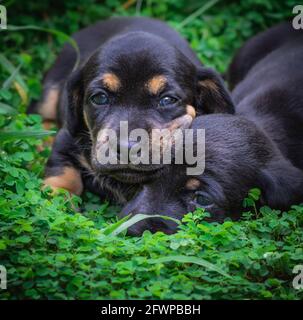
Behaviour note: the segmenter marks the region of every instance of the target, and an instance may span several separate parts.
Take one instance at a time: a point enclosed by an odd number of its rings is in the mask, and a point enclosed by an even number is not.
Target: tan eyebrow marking
[[[83,115],[84,121],[88,129],[90,129],[89,122],[88,121],[88,117],[84,109],[83,111]]]
[[[186,183],[186,188],[190,190],[196,190],[200,187],[201,183],[198,179],[193,178],[189,179]]]
[[[102,81],[105,86],[110,90],[115,92],[116,91],[121,87],[121,82],[120,80],[115,74],[111,73],[105,73],[102,77]]]
[[[156,75],[158,76],[155,76],[148,81],[146,85],[150,93],[155,94],[155,95],[164,87],[167,82],[167,80],[165,76],[161,75]]]

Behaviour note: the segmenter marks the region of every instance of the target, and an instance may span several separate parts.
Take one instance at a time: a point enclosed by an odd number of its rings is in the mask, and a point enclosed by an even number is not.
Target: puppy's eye
[[[162,98],[161,99],[159,102],[159,106],[162,107],[168,106],[173,104],[177,102],[177,99],[173,97],[169,96],[166,96]]]
[[[214,204],[214,203],[210,197],[205,193],[200,191],[196,191],[195,194],[194,201],[196,205],[205,208],[209,208],[213,206]]]
[[[105,105],[109,104],[109,100],[108,96],[104,93],[100,93],[93,95],[90,99],[90,101],[96,105]]]

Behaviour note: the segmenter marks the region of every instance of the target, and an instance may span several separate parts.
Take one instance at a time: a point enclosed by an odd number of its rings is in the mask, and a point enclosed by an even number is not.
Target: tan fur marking
[[[194,178],[192,178],[188,180],[186,184],[186,188],[189,190],[196,190],[200,187],[201,183],[200,181]]]
[[[87,115],[85,111],[83,111],[83,115],[84,121],[88,129],[90,128],[88,120]]]
[[[39,108],[39,112],[44,120],[54,120],[56,119],[57,111],[57,107],[59,99],[59,89],[56,87],[54,87],[49,89],[46,95],[45,99],[43,99]]]
[[[165,77],[162,75],[157,75],[159,76],[155,76],[147,82],[147,87],[150,93],[155,95],[159,93],[159,92],[165,85],[167,81]]]
[[[105,86],[110,90],[115,92],[116,91],[121,87],[121,83],[119,79],[115,74],[111,73],[106,73],[102,76],[102,80]]]
[[[44,122],[43,120],[42,126],[45,130],[49,130],[55,127],[56,127],[56,123],[53,121],[49,120],[45,120]]]
[[[81,177],[79,171],[74,168],[70,167],[65,167],[62,174],[58,176],[49,177],[44,180],[44,184],[51,187],[54,191],[58,189],[58,188],[62,188],[68,191],[73,194],[77,195],[81,195],[81,194],[83,190],[83,185]]]
[[[208,89],[213,90],[213,91],[218,92],[218,87],[214,81],[207,79],[206,80],[200,81],[199,84],[204,87]]]
[[[190,115],[186,114],[182,116],[175,119],[169,123],[168,129],[171,131],[173,131],[179,128],[181,129],[185,129],[189,128],[193,120],[193,119]]]
[[[192,117],[194,119],[196,116],[196,112],[193,106],[189,105],[187,105],[186,108],[186,113]]]
[[[93,141],[92,131],[90,127],[87,115],[85,111],[83,109],[83,115],[84,121],[87,127],[91,142],[92,141]]]

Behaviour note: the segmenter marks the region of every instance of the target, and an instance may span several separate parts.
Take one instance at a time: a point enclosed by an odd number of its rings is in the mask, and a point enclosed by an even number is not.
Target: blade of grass
[[[5,81],[2,86],[3,89],[8,89],[15,80],[19,73],[20,69],[22,65],[22,63],[18,65],[18,66]]]
[[[19,95],[21,99],[23,104],[26,105],[27,105],[28,100],[28,96],[27,93],[24,89],[19,83],[15,81],[14,84],[14,86]]]
[[[103,228],[102,233],[105,235],[109,235],[115,231],[113,230],[115,230],[122,224],[126,221],[127,221],[130,216],[131,215],[128,215],[126,216],[117,222],[112,224],[104,229]]]
[[[179,255],[177,256],[171,256],[163,257],[156,259],[151,259],[147,261],[148,263],[153,264],[165,263],[170,262],[189,263],[196,264],[216,272],[228,278],[233,278],[215,265],[201,258],[190,256]]]
[[[63,32],[53,29],[40,27],[32,25],[22,26],[20,26],[8,25],[7,30],[14,31],[31,30],[35,30],[49,33],[53,34],[58,37],[59,37],[70,44],[74,49],[76,53],[76,61],[74,67],[73,66],[73,71],[78,68],[80,61],[80,51],[77,42],[71,37]]]
[[[178,220],[167,216],[161,215],[153,215],[141,214],[137,214],[128,219],[129,220],[125,219],[125,218],[129,218],[130,215],[124,218],[122,219],[124,220],[122,224],[116,225],[115,228],[113,228],[111,232],[107,233],[110,235],[115,236],[126,230],[133,225],[138,222],[146,219],[153,218],[161,218],[165,220],[169,220],[173,221],[177,224],[178,224],[182,223]]]
[[[136,3],[136,16],[140,16],[141,15],[141,11],[142,5],[143,0],[137,0]]]
[[[5,70],[11,74],[14,74],[16,71],[17,73],[15,77],[15,80],[22,86],[26,89],[27,89],[27,87],[25,83],[19,73],[16,67],[1,53],[0,54],[0,63]]]
[[[4,55],[0,53],[0,64],[9,74],[10,72],[10,77],[4,82],[3,87],[5,89],[9,87],[12,82],[17,91],[21,98],[23,104],[27,104],[28,98],[28,94],[27,96],[28,89],[26,84],[19,73],[19,69],[21,68],[21,64],[16,68]]]
[[[48,136],[53,135],[57,132],[53,131],[41,130],[35,130],[37,131],[0,131],[0,141],[14,140],[19,139],[36,138],[38,139],[43,138]]]
[[[0,102],[0,114],[5,115],[3,114],[8,115],[12,115],[17,114],[17,110],[10,106],[4,103]]]
[[[220,1],[221,0],[211,0],[206,3],[200,8],[191,14],[180,23],[177,28],[180,29],[184,27],[186,25],[190,23],[197,18],[207,11],[209,9],[215,5],[216,3]]]

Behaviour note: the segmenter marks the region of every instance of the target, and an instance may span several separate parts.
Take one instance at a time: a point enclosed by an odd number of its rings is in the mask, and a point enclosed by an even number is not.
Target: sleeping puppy
[[[222,222],[227,217],[234,219],[240,218],[243,200],[251,188],[258,187],[262,190],[261,204],[267,204],[274,208],[286,208],[292,204],[303,200],[303,172],[291,164],[281,153],[274,143],[252,122],[240,116],[222,115],[209,115],[196,118],[193,122],[192,129],[205,129],[205,170],[202,174],[195,176],[187,175],[186,171],[187,165],[167,165],[162,176],[153,182],[144,185],[142,190],[122,210],[121,217],[130,214],[142,213],[147,214],[161,214],[182,220],[183,215],[194,210],[198,207],[205,208],[211,215],[210,221]],[[169,234],[175,232],[177,225],[173,221],[156,218],[149,218],[133,225],[127,232],[131,235],[141,235],[144,230],[149,230],[153,232],[162,231]]]
[[[291,161],[298,168],[303,169],[303,70],[302,66],[303,56],[303,31],[293,29],[291,23],[284,23],[270,29],[251,39],[243,46],[235,57],[231,65],[228,78],[232,84],[237,84],[232,93],[233,99],[236,104],[236,113],[244,116],[255,123],[266,132],[268,136],[277,146],[285,157]],[[259,57],[258,61],[254,57]],[[237,83],[242,78],[242,82]]]
[[[303,201],[303,69],[301,65],[303,60],[303,32],[294,30],[289,23],[284,23],[261,34],[248,41],[235,57],[229,71],[229,79],[232,86],[236,86],[231,95],[236,104],[236,116],[211,115],[197,118],[193,124],[193,128],[206,128],[206,169],[202,175],[193,178],[186,175],[184,166],[171,165],[166,168],[167,172],[162,179],[145,185],[143,189],[122,211],[122,215],[139,213],[160,214],[171,216],[179,219],[197,206],[201,206],[211,213],[211,220],[222,221],[227,215],[237,219],[241,213],[241,202],[251,187],[259,187],[262,191],[261,204],[267,204],[273,208],[286,209],[291,205]],[[148,219],[134,225],[129,231],[130,234],[139,235],[146,229],[170,233],[175,231],[177,224],[160,219]],[[158,191],[163,189],[163,194]]]
[[[122,163],[112,164],[101,164],[97,156],[98,150],[107,140],[106,132],[115,132],[119,138],[120,121],[128,122],[128,132],[139,128],[150,132],[154,129],[168,128],[172,130],[188,127],[196,114],[221,113],[234,113],[234,107],[230,97],[221,79],[213,70],[203,67],[184,39],[164,23],[155,20],[143,18],[113,18],[82,30],[73,36],[79,46],[81,55],[81,62],[76,71],[72,72],[76,54],[69,44],[65,46],[54,65],[45,78],[43,100],[31,107],[30,112],[39,112],[45,119],[56,120],[62,127],[56,138],[51,155],[46,167],[46,184],[54,188],[60,187],[79,195],[84,187],[98,194],[106,194],[122,203],[134,194],[138,185],[158,177],[163,165],[135,165]],[[122,149],[128,151],[138,141],[129,141],[125,144],[121,143],[116,151],[118,161]]]

